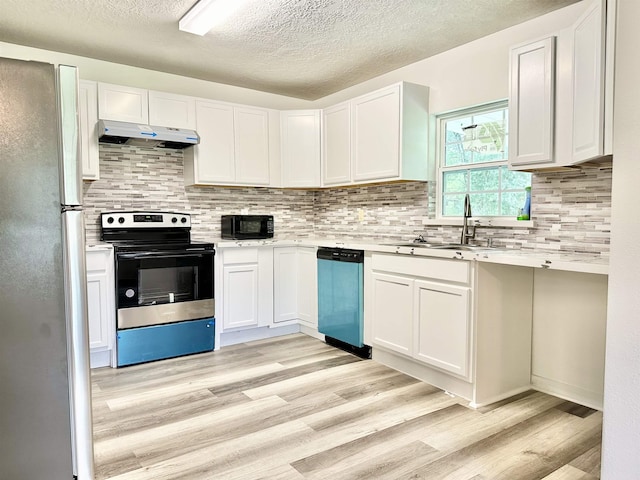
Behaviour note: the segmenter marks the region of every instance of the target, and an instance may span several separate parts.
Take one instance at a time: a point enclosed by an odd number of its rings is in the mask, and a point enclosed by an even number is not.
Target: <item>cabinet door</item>
[[[414,358],[449,372],[468,378],[470,374],[470,364],[471,336],[470,289],[466,287],[451,286],[428,281],[416,280],[414,296],[415,331],[414,344]]]
[[[99,116],[100,119],[144,124],[148,124],[148,91],[144,89],[102,83],[98,83],[98,94]]]
[[[555,37],[548,38],[511,49],[510,54],[509,128],[509,166],[537,164],[553,162],[554,116],[555,60]]]
[[[604,131],[605,91],[604,86],[605,64],[604,46],[606,29],[605,24],[605,16],[606,1],[595,1],[576,23],[573,28],[573,126],[572,159],[573,163],[584,161],[603,155],[604,151]]]
[[[320,150],[320,110],[311,110],[309,111],[281,111],[281,150],[283,170],[283,182],[285,187],[320,187],[320,161],[321,157]]]
[[[268,112],[265,110],[248,108],[234,107],[235,154],[236,182],[254,185],[268,185],[270,180]]]
[[[149,91],[149,122],[151,125],[196,130],[195,104],[195,98],[187,96],[155,91]]]
[[[106,272],[87,272],[87,279],[88,324],[89,328],[89,341],[90,349],[106,349],[110,347],[109,330],[109,322],[111,318],[109,308],[113,308],[108,299],[108,289],[114,286],[109,284],[108,277]]]
[[[400,85],[393,86],[355,99],[352,104],[354,172],[353,177],[354,181],[399,178],[400,171]]]
[[[95,180],[99,179],[99,154],[97,128],[98,116],[97,83],[95,82],[81,80],[79,83],[79,106],[78,110],[80,135],[80,144],[82,164],[82,174],[84,180]]]
[[[317,304],[318,300],[317,291],[317,267],[316,248],[312,247],[298,247],[298,269],[297,273],[298,291],[298,319],[310,326],[317,328],[318,323]]]
[[[223,267],[223,325],[225,330],[242,327],[253,327],[258,326],[258,264],[247,264],[245,265],[231,265]]]
[[[344,103],[327,109],[323,110],[322,138],[323,136],[322,151],[323,162],[322,177],[323,185],[332,185],[349,183],[351,179],[351,135],[350,131],[351,123],[350,103]]]
[[[277,247],[273,249],[274,261],[274,315],[273,319],[274,323],[284,322],[298,319],[298,256],[296,247]]]
[[[233,107],[228,105],[210,102],[196,101],[196,110],[197,129],[200,136],[200,143],[185,152],[185,174],[189,168],[193,168],[193,183],[234,183],[235,177]],[[186,162],[193,162],[192,166],[187,166]],[[188,175],[185,175],[185,180],[189,182]]]
[[[413,332],[413,280],[406,277],[373,272],[372,277],[372,293],[373,299],[371,312],[373,335],[373,343],[405,355],[411,355],[413,350],[412,340]]]

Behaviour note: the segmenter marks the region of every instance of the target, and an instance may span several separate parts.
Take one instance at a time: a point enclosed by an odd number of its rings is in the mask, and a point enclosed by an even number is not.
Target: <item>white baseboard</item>
[[[111,366],[111,350],[103,350],[99,351],[90,351],[90,368],[95,368],[106,367]]]
[[[279,327],[265,327],[255,328],[231,332],[224,332],[220,334],[220,347],[228,346],[247,342],[291,334],[300,332],[300,325],[296,323],[295,324]]]
[[[575,386],[567,384],[543,377],[532,375],[531,379],[532,387],[536,390],[567,400],[601,411],[603,408],[603,392],[594,392]]]

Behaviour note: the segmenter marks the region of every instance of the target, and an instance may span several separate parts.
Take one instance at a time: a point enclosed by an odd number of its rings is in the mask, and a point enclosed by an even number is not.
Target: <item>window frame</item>
[[[499,168],[503,166],[508,167],[508,159],[468,164],[464,164],[448,167],[444,167],[444,155],[446,143],[446,130],[444,126],[446,122],[456,118],[468,116],[475,116],[494,111],[508,108],[508,99],[503,99],[491,102],[449,111],[435,116],[436,138],[436,199],[435,206],[436,210],[435,221],[441,224],[457,224],[462,219],[462,215],[452,216],[444,216],[442,210],[443,206],[444,172],[468,170],[475,170],[485,168]],[[473,215],[473,218],[481,223],[497,225],[523,225],[523,221],[519,221],[513,216],[485,216]],[[506,134],[507,145],[510,132]]]

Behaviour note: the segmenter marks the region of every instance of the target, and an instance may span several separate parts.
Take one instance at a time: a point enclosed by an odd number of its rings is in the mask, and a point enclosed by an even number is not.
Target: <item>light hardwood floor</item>
[[[215,352],[119,369],[102,368],[92,372],[96,469],[98,480],[309,479],[589,480],[599,478],[602,413],[538,392],[530,392],[476,411],[438,389],[369,360],[364,361],[305,335],[300,334],[231,346]]]

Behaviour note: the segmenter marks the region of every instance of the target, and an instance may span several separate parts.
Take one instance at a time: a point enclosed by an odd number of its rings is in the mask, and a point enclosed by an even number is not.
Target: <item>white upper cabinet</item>
[[[425,86],[401,82],[326,109],[323,113],[322,141],[323,151],[323,186],[363,184],[367,183],[405,180],[428,181],[428,127],[429,123],[428,104],[429,89]]]
[[[322,182],[323,186],[328,186],[346,184],[350,183],[351,179],[351,106],[349,102],[346,102],[323,110],[322,139]]]
[[[149,113],[149,122],[151,125],[196,130],[195,105],[195,98],[187,96],[155,91],[148,91]]]
[[[196,129],[200,137],[200,144],[184,150],[185,174],[185,185],[269,185],[269,146],[268,111],[263,109],[237,106],[229,104],[201,100],[197,100],[195,105],[196,117]]]
[[[354,182],[387,181],[403,180],[424,181],[428,180],[428,132],[429,118],[428,107],[429,91],[428,87],[405,82],[402,82],[352,100],[352,173]]]
[[[320,147],[321,140],[320,121],[320,110],[297,110],[280,112],[281,126],[281,139],[282,175],[284,187],[306,187],[315,188],[320,187],[320,162],[321,158]]]
[[[587,0],[583,14],[568,28],[557,32],[555,43],[555,61],[549,66],[550,53],[554,52],[551,38],[515,47],[511,49],[509,160],[511,169],[529,170],[570,166],[604,157],[612,153],[613,64],[614,54],[615,12],[616,5],[615,0]],[[553,77],[549,80],[549,74],[554,68]]]
[[[185,184],[189,185],[196,184],[208,184],[231,183],[235,182],[235,146],[233,124],[233,107],[229,105],[203,101],[196,101],[196,110],[197,130],[200,137],[200,143],[192,148],[184,150],[184,170]]]
[[[102,83],[98,83],[98,107],[100,119],[145,124],[149,124],[148,91],[145,89]]]
[[[236,164],[236,180],[240,182],[255,185],[269,185],[270,178],[269,163],[269,119],[267,110],[245,107],[234,107],[235,160]]]
[[[549,37],[544,39],[511,49],[510,55],[509,134],[511,141],[509,148],[509,161],[511,165],[547,163],[553,162],[554,116],[555,94],[555,37]]]
[[[428,128],[429,122],[428,105],[429,89],[425,86],[401,82],[323,110],[322,139],[322,186],[333,186],[404,180],[428,181]]]
[[[399,157],[400,149],[400,88],[398,84],[359,98],[354,100],[352,105],[354,122],[353,135],[354,161],[354,177],[356,181],[380,179],[398,177],[400,173]],[[426,145],[424,161],[426,166]]]
[[[606,21],[605,0],[594,2],[573,27],[573,116],[572,163],[580,162],[604,155],[605,109],[605,49]]]
[[[95,180],[99,179],[99,156],[97,126],[98,118],[97,89],[97,82],[81,80],[79,83],[79,101],[78,108],[80,139],[80,147],[82,166],[82,172],[83,180]]]

